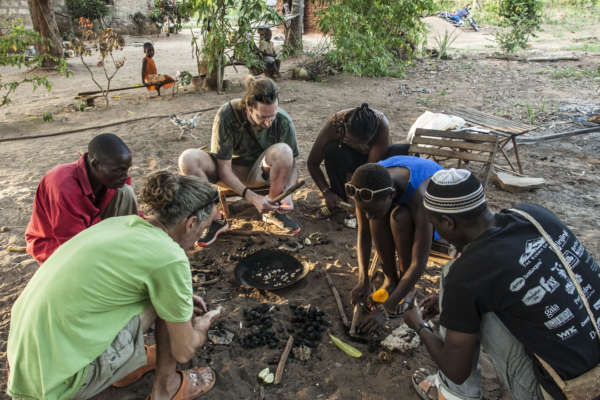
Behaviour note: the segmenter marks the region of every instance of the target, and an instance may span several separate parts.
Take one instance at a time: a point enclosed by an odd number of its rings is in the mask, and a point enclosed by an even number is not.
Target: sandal
[[[156,345],[149,346],[145,345],[146,355],[147,361],[146,365],[140,367],[129,374],[112,385],[113,387],[120,388],[128,386],[136,382],[143,377],[146,373],[151,371],[156,368]]]
[[[193,400],[205,394],[211,390],[216,382],[216,376],[214,371],[209,367],[202,368],[196,368],[183,371],[178,370],[177,372],[181,375],[182,379],[181,384],[175,395],[173,396],[172,400]],[[151,400],[151,394],[145,399],[147,400]]]
[[[468,400],[451,393],[440,380],[438,372],[431,374],[424,368],[419,368],[412,376],[411,380],[412,380],[413,387],[420,398],[424,400]]]

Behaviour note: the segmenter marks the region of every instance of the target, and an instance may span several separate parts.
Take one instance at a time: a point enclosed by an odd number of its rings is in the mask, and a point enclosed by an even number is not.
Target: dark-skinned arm
[[[384,115],[380,123],[375,141],[369,152],[368,162],[371,163],[377,162],[383,159],[387,152],[390,145],[390,141],[389,124],[387,119]]]
[[[146,65],[147,61],[145,57],[144,57],[142,65],[141,75],[142,79],[142,83],[145,87],[147,85],[145,81],[145,75]]]
[[[433,232],[433,226],[427,219],[423,205],[423,194],[428,183],[428,180],[422,184],[414,195],[410,205],[410,209],[414,224],[414,237],[411,254],[411,264],[401,278],[399,283],[384,305],[389,310],[393,310],[396,304],[406,296],[412,289],[423,273],[427,264],[432,242]]]
[[[358,277],[356,286],[352,289],[351,298],[352,304],[357,304],[365,300],[366,296],[368,296],[368,292],[366,292],[369,286],[369,282],[368,269],[372,246],[371,235],[369,224],[369,221],[364,213],[357,206],[355,210],[357,218],[357,248],[358,270]]]
[[[447,329],[444,341],[437,335],[424,328],[418,327],[423,321],[418,307],[415,307],[404,313],[404,319],[408,326],[414,330],[418,330],[420,339],[425,345],[432,358],[446,377],[456,384],[461,384],[468,378],[471,373],[473,358],[478,345],[478,334],[470,334]]]
[[[322,128],[313,145],[307,159],[307,168],[313,180],[321,192],[323,192],[330,187],[329,186],[321,169],[320,166],[324,159],[324,149],[327,143],[336,138],[336,131],[334,126],[328,121],[326,125]]]

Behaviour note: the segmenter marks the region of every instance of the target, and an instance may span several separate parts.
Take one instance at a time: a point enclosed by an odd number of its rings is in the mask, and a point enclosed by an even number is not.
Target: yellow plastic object
[[[373,293],[372,296],[373,301],[377,303],[384,303],[389,297],[387,290],[382,288]]]
[[[349,345],[342,341],[338,338],[330,334],[329,335],[334,344],[343,351],[350,356],[357,358],[361,358],[362,354],[359,350]]]

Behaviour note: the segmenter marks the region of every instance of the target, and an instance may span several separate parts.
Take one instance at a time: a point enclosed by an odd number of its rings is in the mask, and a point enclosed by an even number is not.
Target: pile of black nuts
[[[292,312],[292,320],[291,318],[292,327],[288,329],[288,333],[294,336],[294,346],[306,345],[311,348],[316,348],[321,340],[322,335],[330,324],[325,318],[325,313],[317,308],[319,307],[309,305],[305,306],[289,305]]]
[[[273,330],[273,322],[271,314],[272,310],[279,310],[277,306],[266,304],[262,304],[249,310],[243,310],[244,319],[246,323],[245,327],[250,329],[251,333],[240,338],[240,341],[243,347],[248,348],[254,348],[266,345],[270,348],[277,348],[280,341],[279,339]]]

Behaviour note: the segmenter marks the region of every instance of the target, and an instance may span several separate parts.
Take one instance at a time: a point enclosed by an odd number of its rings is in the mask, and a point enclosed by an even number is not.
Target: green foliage
[[[535,36],[535,31],[539,30],[542,19],[542,11],[543,5],[542,0],[500,0],[498,12],[500,17],[500,26],[503,28],[496,32],[496,39],[501,50],[505,53],[512,53],[520,48],[525,49],[531,36]]]
[[[181,71],[179,74],[178,80],[183,84],[181,85],[187,86],[191,83],[193,76],[190,72],[186,71]]]
[[[335,64],[339,63],[344,71],[357,75],[377,76],[388,75],[402,75],[419,45],[424,40],[425,26],[420,17],[425,13],[432,10],[434,6],[433,0],[400,0],[396,1],[376,0],[314,0],[319,7],[317,24],[323,33],[330,35],[333,46],[329,56]],[[395,71],[390,70],[392,66],[396,67]]]
[[[222,83],[222,74],[224,66],[235,61],[241,61],[250,69],[262,68],[262,58],[253,37],[257,27],[262,24],[281,22],[281,17],[262,0],[185,0],[181,6],[183,10],[182,14],[189,17],[196,16],[201,32],[201,39],[193,34],[192,45],[193,52],[198,62],[198,71],[200,75],[214,76],[215,86],[218,90]]]
[[[182,29],[182,24],[187,18],[186,9],[183,5],[183,1],[169,0],[154,0],[154,8],[149,13],[149,18],[155,23],[157,27],[161,28],[164,24],[168,25],[170,31],[177,33]]]
[[[56,69],[66,76],[70,74],[63,58],[59,60],[47,54],[27,54],[32,46],[38,46],[46,49],[50,47],[51,41],[41,37],[37,32],[25,29],[21,19],[10,23],[10,28],[0,36],[0,67],[32,68],[40,66],[46,61],[50,60],[58,63]],[[2,80],[2,76],[0,73],[0,107],[4,106],[10,103],[9,96],[21,85],[25,83],[30,83],[34,90],[41,86],[51,91],[52,84],[46,77],[35,74],[19,80],[6,82]]]
[[[53,114],[50,112],[44,112],[42,116],[43,121],[46,122],[51,122],[53,119]]]
[[[77,20],[82,17],[93,21],[109,14],[109,9],[103,0],[66,0],[66,4],[67,8],[73,19]]]
[[[437,59],[449,59],[448,51],[458,36],[458,29],[454,29],[450,34],[446,29],[443,36],[439,33],[437,33],[434,39],[438,47],[437,52]]]

